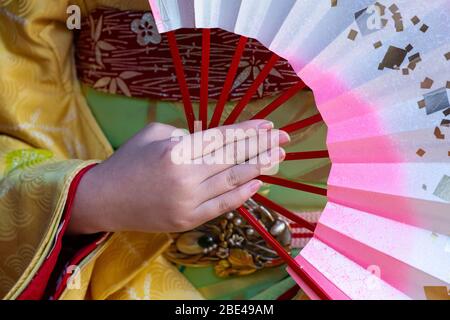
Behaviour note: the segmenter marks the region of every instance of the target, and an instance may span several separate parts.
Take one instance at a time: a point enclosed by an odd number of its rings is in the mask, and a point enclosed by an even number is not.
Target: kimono
[[[60,0],[33,0],[7,1],[0,3],[0,296],[4,299],[135,299],[276,298],[294,285],[282,267],[265,269],[244,277],[232,277],[223,281],[217,278],[211,268],[187,268],[170,263],[163,255],[173,241],[171,235],[128,232],[72,237],[65,234],[77,185],[85,172],[98,163],[106,159],[124,142],[149,122],[158,121],[183,127],[182,106],[170,80],[165,82],[166,86],[139,85],[129,86],[130,80],[148,81],[147,74],[138,70],[128,70],[109,54],[123,48],[123,39],[132,39],[135,50],[143,55],[155,53],[160,42],[164,41],[156,31],[145,30],[152,22],[148,1],[112,0]],[[296,210],[315,212],[323,208],[324,202],[311,196],[293,201],[290,195],[275,188],[270,191]],[[326,183],[329,161],[313,162],[301,171],[292,167],[290,176],[319,177],[319,183]],[[83,15],[83,28],[77,36],[66,26],[69,5],[78,5]],[[307,136],[298,137],[298,143],[324,144],[326,130],[323,124],[311,129]],[[241,83],[237,84],[236,95],[230,97],[230,104],[241,96],[247,78],[258,71],[258,60],[252,65],[242,65]],[[306,114],[315,112],[312,92],[302,92],[293,103]],[[259,108],[285,89],[281,84],[278,89],[267,95],[260,90],[251,108]],[[116,29],[110,23],[124,12],[128,28]],[[110,40],[107,33],[120,30],[128,35]],[[286,69],[286,74],[274,74],[274,78],[294,76]],[[131,106],[125,120],[122,105]],[[104,70],[121,70],[112,75]],[[165,66],[157,64],[155,73]],[[292,118],[300,112],[292,110]],[[189,39],[189,33],[183,33],[184,37]],[[162,78],[171,78],[168,72]],[[196,74],[189,77],[195,82]]]

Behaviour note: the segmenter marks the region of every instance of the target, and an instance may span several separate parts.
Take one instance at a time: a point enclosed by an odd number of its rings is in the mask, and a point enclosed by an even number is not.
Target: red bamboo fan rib
[[[276,63],[279,59],[279,55],[273,54],[263,69],[254,81],[253,83],[242,98],[237,104],[229,116],[224,123],[226,125],[233,124],[238,118],[241,113],[245,108],[248,104],[253,96],[269,74],[272,69]]]
[[[293,96],[301,90],[307,86],[302,82],[304,81],[299,81],[299,82],[289,89],[267,106],[252,117],[251,119],[264,119],[278,108],[281,106]]]
[[[249,211],[242,207],[237,210],[243,217],[264,239],[319,298],[326,300],[330,298],[326,293],[283,248],[257,220]],[[167,36],[183,100],[185,113],[190,131],[194,131],[195,117],[182,63],[174,32],[168,32]],[[206,129],[208,114],[208,90],[210,55],[210,29],[203,29],[203,37],[201,79],[199,118],[202,122],[202,129]],[[222,92],[211,120],[210,127],[215,127],[219,125],[221,116],[232,87],[243,51],[247,42],[247,37],[241,37],[230,67]],[[234,123],[270,72],[280,57],[273,54],[254,82],[226,120],[225,125]],[[314,225],[261,195],[256,194],[253,199],[288,218],[310,231],[314,231]],[[279,178],[261,175],[260,180],[264,182],[278,185],[303,191],[326,196],[326,189],[316,187]],[[263,118],[275,110],[305,86],[303,82],[299,82],[252,118]],[[281,128],[287,132],[293,132],[323,120],[319,114]],[[322,151],[293,153],[287,156],[292,160],[305,159],[309,157],[321,157],[326,154]]]
[[[296,284],[281,295],[277,298],[278,301],[291,300],[297,295],[300,289],[299,285],[297,284]]]
[[[219,125],[222,114],[226,103],[232,88],[239,66],[240,61],[245,48],[248,41],[248,38],[241,36],[237,45],[236,51],[233,57],[222,91],[211,120],[210,126],[211,128],[216,127]]]
[[[289,225],[293,228],[304,228],[303,226],[297,223],[293,223]],[[315,229],[316,224],[315,223],[311,223]]]
[[[297,239],[303,239],[312,238],[314,234],[312,233],[293,233],[292,236],[292,238]]]
[[[186,118],[190,132],[194,132],[194,127],[195,117],[193,109],[189,91],[186,80],[184,70],[183,64],[181,59],[178,47],[174,32],[168,32],[167,35],[170,48],[175,68],[178,81],[182,95],[182,97]]]
[[[242,207],[237,210],[243,217],[264,239],[278,254],[287,264],[304,282],[320,299],[325,300],[329,300],[330,298],[317,282],[314,281],[303,269],[284,249],[270,234],[258,221],[249,211]]]
[[[208,104],[209,82],[209,76],[210,54],[210,49],[211,29],[203,29],[202,36],[202,58],[201,75],[200,100],[199,117],[202,126],[202,130],[206,130],[208,125]]]
[[[317,123],[323,121],[323,120],[320,114],[317,114],[313,116],[296,122],[283,127],[279,130],[282,130],[288,133],[291,133],[307,127]]]
[[[276,177],[268,176],[260,176],[258,179],[266,183],[272,184],[293,189],[318,195],[325,196],[327,195],[327,189],[322,188],[309,185],[284,179]]]
[[[329,158],[329,155],[328,150],[322,150],[318,151],[314,151],[298,152],[287,153],[285,159],[286,161],[299,160],[319,159],[322,158]]]
[[[264,206],[275,211],[299,225],[299,227],[305,228],[313,232],[314,232],[315,226],[311,223],[300,217],[294,213],[290,211],[276,203],[263,196],[259,194],[255,194],[252,198]]]

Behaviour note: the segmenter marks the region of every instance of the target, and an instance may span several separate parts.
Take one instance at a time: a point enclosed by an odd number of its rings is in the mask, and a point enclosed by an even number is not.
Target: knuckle
[[[165,152],[169,154],[169,155],[174,151],[176,146],[177,146],[177,143],[173,142],[168,142],[167,140],[164,144],[164,148]]]
[[[249,189],[244,188],[240,188],[237,193],[236,198],[235,196],[235,200],[237,203],[237,207],[244,203],[246,201],[250,198],[250,196],[248,190]]]
[[[170,160],[172,159],[174,150],[175,150],[175,144],[174,144],[170,142],[163,142],[161,148],[161,160],[166,161],[171,164]]]
[[[179,232],[187,231],[193,228],[192,223],[192,221],[188,219],[177,218],[173,221],[173,225],[176,231]]]
[[[240,182],[240,180],[235,168],[231,168],[226,175],[226,181],[228,186],[232,188],[239,186]]]
[[[171,224],[173,227],[174,231],[178,232],[187,231],[192,229],[197,226],[196,224],[197,218],[191,213],[193,212],[189,207],[182,204],[178,203],[176,209],[172,210],[171,220]]]
[[[189,197],[187,194],[189,190],[187,183],[184,178],[176,174],[174,170],[170,170],[170,173],[167,174],[167,184],[170,185],[171,191],[171,193],[175,195],[178,199],[177,203],[179,207],[184,206],[184,203],[185,199]]]
[[[173,179],[175,184],[179,186],[184,192],[184,194],[186,194],[189,196],[194,193],[196,179],[195,181],[192,176],[186,173],[183,169],[178,166],[176,166],[176,167],[172,172]]]
[[[182,184],[179,177],[177,177],[177,175],[173,173],[173,170],[167,170],[170,172],[166,175],[167,183],[167,184],[171,186],[171,190],[179,196],[180,192],[184,189],[182,189]]]
[[[268,138],[267,144],[269,148],[274,148],[280,146],[280,130],[277,130],[273,132],[272,133],[269,140]]]
[[[234,154],[234,161],[236,164],[242,162],[245,158],[245,150],[243,150],[241,145],[239,145],[236,150]]]
[[[158,123],[151,123],[144,128],[143,132],[144,136],[145,136],[151,139],[157,137],[158,140],[168,139],[172,137],[175,133],[176,132],[176,128],[166,124]]]
[[[251,165],[249,170],[252,174],[252,176],[253,178],[259,176],[262,172],[263,168],[264,170],[265,164],[264,166],[260,159],[257,159],[254,165]]]
[[[152,123],[148,124],[146,128],[146,131],[149,132],[156,132],[162,128],[163,124],[155,122]]]
[[[226,212],[232,210],[230,205],[229,201],[225,200],[226,199],[221,199],[218,203],[218,209],[220,213]]]
[[[233,151],[232,158],[232,164],[236,165],[241,163],[242,162],[241,157],[242,159],[240,152],[238,150],[234,150],[236,151]]]
[[[227,149],[227,159],[231,160],[231,164],[236,164],[237,162],[237,153],[235,149],[233,147],[233,149],[229,147]]]
[[[197,199],[199,195],[195,193],[195,189],[190,181],[183,181],[181,182],[177,182],[174,188],[173,188],[172,192],[178,199],[176,202],[176,209],[180,214],[182,216],[190,215],[194,210],[197,206],[199,204]]]
[[[169,125],[157,122],[154,122],[147,125],[147,129],[149,130],[153,130],[157,131],[162,130],[167,130],[173,128]]]
[[[149,124],[148,124],[147,128],[151,129],[155,129],[162,125],[161,123],[157,122],[153,122]]]

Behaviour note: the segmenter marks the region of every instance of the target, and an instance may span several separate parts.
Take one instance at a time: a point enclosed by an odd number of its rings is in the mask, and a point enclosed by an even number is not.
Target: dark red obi
[[[81,81],[101,91],[135,97],[174,101],[181,101],[181,95],[166,35],[158,32],[151,12],[122,11],[114,9],[101,8],[94,11],[84,20],[76,42],[76,52],[78,75]],[[240,36],[218,29],[212,29],[211,34],[211,48],[209,82],[209,98],[216,101],[219,97]],[[175,32],[192,100],[199,101],[200,89],[202,34],[201,30],[191,29],[183,29]],[[242,97],[270,58],[272,53],[256,40],[249,40],[241,61],[229,100],[237,100]],[[288,89],[298,82],[298,78],[286,60],[280,59],[270,73],[253,98],[259,98],[277,95]]]

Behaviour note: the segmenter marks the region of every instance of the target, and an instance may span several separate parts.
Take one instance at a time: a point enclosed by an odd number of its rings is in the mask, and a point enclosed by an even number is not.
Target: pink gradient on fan
[[[406,173],[401,170],[392,170],[388,172],[383,168],[369,172],[356,172],[350,168],[336,168],[336,163],[343,162],[401,162],[405,159],[401,151],[388,136],[381,120],[376,114],[377,106],[366,101],[351,90],[340,76],[324,70],[311,63],[299,72],[301,79],[313,90],[318,109],[328,127],[328,134],[327,141],[340,142],[328,144],[332,168],[328,182],[328,200],[361,210],[366,210],[373,206],[373,193],[380,193],[407,194]],[[320,223],[327,215],[319,219],[319,226],[316,230],[315,237],[346,255],[352,260],[365,268],[373,264],[375,255],[368,247],[351,240],[345,240],[343,236],[331,232]],[[377,203],[377,212],[367,211],[398,221],[415,225],[420,223],[415,215],[401,214],[402,210],[412,213],[411,202],[396,197],[394,203],[380,196]],[[403,274],[402,280],[397,280],[394,275],[387,275],[387,281],[393,281],[395,287],[404,288],[412,277],[407,266],[399,264],[393,268]],[[357,126],[351,126],[334,131],[332,125],[363,115]],[[391,269],[392,264],[389,258],[380,253],[377,257],[377,263]],[[349,136],[367,136],[368,132],[377,138],[349,141]],[[323,277],[310,270],[312,276],[323,285]],[[347,228],[358,228],[358,225],[346,220]],[[359,191],[359,197],[354,193],[355,189],[366,189],[370,191]],[[320,251],[310,250],[311,255],[321,255]],[[302,263],[305,258],[300,255],[296,260]],[[341,188],[341,184],[350,188]],[[389,185],[385,182],[389,178]]]
[[[304,269],[327,290],[330,290],[331,296],[336,299],[341,299],[335,295],[340,292],[342,296],[346,296],[350,299],[408,299],[408,296],[388,284],[381,279],[371,270],[367,270],[360,265],[321,241],[318,237],[314,237],[295,259],[301,265],[308,266]],[[331,283],[331,287],[328,287],[329,283]],[[304,264],[306,260],[308,264]]]
[[[333,161],[333,163],[354,163],[369,162],[373,163],[400,162],[405,162],[405,156],[399,153],[400,148],[396,146],[396,143],[385,136],[378,136],[357,140],[353,140],[331,143],[327,144],[330,157]],[[333,133],[333,129],[329,127],[329,133]]]
[[[408,172],[400,166],[391,166],[383,163],[372,165],[369,163],[351,163],[347,164],[333,163],[328,180],[328,200],[340,204],[399,222],[422,227],[427,224],[434,223],[429,214],[430,207],[425,206],[425,210],[417,210],[421,207],[414,207],[413,196],[409,187],[407,176]],[[415,196],[420,200],[420,194]],[[435,224],[440,219],[434,219]]]
[[[426,177],[433,174],[418,170],[419,164],[395,163],[335,163],[332,167],[328,183],[328,200],[353,208],[421,228],[426,228],[442,234],[447,234],[445,219],[448,213],[448,203],[435,201],[432,195],[426,192],[420,187]],[[400,173],[404,176],[404,180],[398,179]]]
[[[333,133],[333,138],[339,138],[339,141],[328,139],[328,146],[329,152],[335,156],[333,159],[334,163],[359,163],[363,162],[382,163],[408,163],[441,162],[443,153],[442,145],[429,139],[430,133],[430,129],[419,129],[412,131],[401,131],[401,129],[391,127],[390,134],[386,133],[382,136],[372,135],[368,128],[368,132],[361,132],[349,133],[345,131],[345,125],[351,125],[348,121],[332,127],[328,129]],[[426,150],[426,157],[420,157],[416,152],[420,149]],[[389,140],[384,136],[389,135]]]
[[[380,162],[387,158],[401,161],[402,157],[400,151],[394,147],[396,145],[387,136],[381,135],[384,131],[383,126],[380,120],[373,111],[377,108],[369,102],[365,101],[351,91],[346,85],[344,80],[333,74],[325,71],[313,64],[310,64],[298,73],[302,79],[313,91],[319,111],[328,127],[328,135],[327,140],[340,141],[339,136],[334,136],[333,128],[333,124],[363,114],[373,114],[373,117],[365,117],[365,123],[358,128],[363,131],[366,126],[374,134],[379,133],[379,138],[375,143],[383,148],[377,154],[368,156],[367,160],[359,155],[357,146],[351,149],[355,154],[354,156],[344,148],[337,148],[332,143],[329,147],[331,163],[336,163],[351,159],[357,159],[359,163],[371,162],[375,159]],[[328,183],[329,185],[328,198],[333,197],[333,181],[340,181],[344,179],[348,181],[352,181],[358,178],[355,173],[351,170],[343,172],[335,170],[333,164]],[[396,192],[399,192],[398,188],[404,188],[405,174],[399,170],[389,173],[389,180]],[[369,182],[373,185],[380,184],[386,177],[385,172],[380,172]],[[349,132],[355,129],[352,127],[348,127]],[[345,196],[351,197],[351,193]],[[345,109],[342,103],[345,103]],[[407,190],[401,190],[402,193]],[[339,101],[338,105],[335,101]]]
[[[437,272],[435,266],[443,263],[440,259],[445,259],[445,253],[433,252],[427,233],[423,230],[399,223],[397,223],[359,211],[337,205],[332,205],[329,202],[316,229],[315,237],[327,245],[366,269],[372,266],[379,267],[381,279],[402,292],[416,299],[425,299],[423,285],[438,286],[445,286],[444,281],[430,275]],[[417,261],[417,254],[413,251],[416,246],[429,244],[428,258]]]
[[[328,136],[328,141],[333,143],[346,141],[370,137],[374,137],[383,136],[387,130],[385,128],[381,129],[381,123],[377,120],[378,126],[373,126],[373,119],[372,113],[359,117],[355,117],[351,118],[346,121],[335,121],[328,126],[332,129],[333,134]],[[339,100],[335,100],[332,105],[336,109],[336,105],[340,105]],[[350,126],[353,130],[347,130]],[[333,121],[332,119],[329,121]]]
[[[372,135],[378,137],[377,144],[383,147],[383,151],[370,156],[380,162],[384,158],[399,161],[403,161],[402,151],[395,148],[395,143],[385,135],[386,131],[381,120],[376,116],[377,107],[356,94],[345,84],[345,80],[334,74],[323,70],[313,64],[310,64],[299,72],[301,79],[313,90],[318,109],[328,127],[327,141],[339,141],[343,140],[347,137],[358,135],[357,131],[362,132],[369,131]],[[348,127],[347,131],[341,127],[336,133],[333,129],[333,125],[349,119],[368,114],[372,114],[372,117],[363,117],[357,126]],[[331,162],[342,160],[351,157],[345,149],[333,148],[333,145],[329,149]]]
[[[334,186],[339,186],[368,191],[391,194],[400,196],[405,195],[410,195],[411,190],[408,190],[408,181],[399,179],[391,179],[391,177],[396,177],[401,166],[382,163],[378,164],[366,163],[339,163],[334,165],[330,172],[330,176],[328,180],[328,184]]]
[[[344,171],[334,169],[334,164],[352,158],[357,159],[359,163],[372,162],[374,158],[379,162],[383,162],[383,158],[396,159],[398,162],[402,160],[401,150],[395,149],[395,143],[387,136],[383,135],[383,124],[374,111],[376,107],[355,94],[351,90],[339,76],[323,70],[311,63],[299,72],[299,75],[302,79],[313,91],[318,109],[328,127],[328,135],[327,140],[340,141],[339,136],[334,136],[333,128],[333,124],[363,114],[372,114],[374,117],[365,117],[365,121],[364,126],[360,126],[358,130],[363,130],[367,126],[372,133],[379,133],[379,138],[375,143],[383,148],[375,155],[371,155],[366,159],[358,155],[358,148],[353,148],[354,156],[344,148],[336,148],[332,143],[329,147],[331,161],[333,165],[330,174],[328,183],[329,187],[328,197],[333,197],[332,191],[334,181],[340,181],[344,180],[351,181],[358,178],[352,170]],[[397,188],[404,188],[406,179],[405,173],[399,170],[389,172],[388,176],[391,186],[396,192],[404,193],[406,189],[400,190]],[[371,186],[382,185],[382,181],[386,178],[385,172],[380,172],[376,175],[374,175],[370,182]],[[352,127],[348,127],[349,132],[355,129]],[[342,128],[339,132],[346,132]],[[346,108],[340,103],[345,103]],[[338,105],[335,101],[339,101]]]
[[[331,127],[336,123],[376,111],[377,107],[355,94],[352,89],[346,86],[345,81],[332,73],[323,71],[319,68],[313,65],[309,65],[298,74],[302,80],[313,90],[316,103],[319,110],[328,126]],[[369,127],[372,133],[381,135],[384,132],[382,123],[377,120],[379,119],[374,117],[365,119],[364,127]],[[349,128],[350,131],[355,128]]]
[[[446,225],[441,223],[446,217],[448,209],[448,204],[420,199],[415,199],[382,193],[354,189],[334,186],[328,186],[328,200],[343,205],[403,223],[418,227],[436,231],[444,234],[449,231],[444,229]]]
[[[325,87],[323,88],[331,88],[330,92],[320,93],[322,91],[328,91],[321,89],[315,101],[319,104],[321,113],[327,116],[330,124],[331,125],[350,119],[367,115],[367,114],[376,113],[382,108],[368,101],[363,97],[359,96],[355,91],[342,85],[340,86],[333,84],[328,87],[326,86],[327,80],[323,80],[317,84]],[[369,128],[370,132],[375,135],[380,135],[384,133],[384,124],[377,119],[370,117],[363,117],[367,119],[360,119],[359,128],[365,127]],[[333,81],[338,81],[337,79]]]

